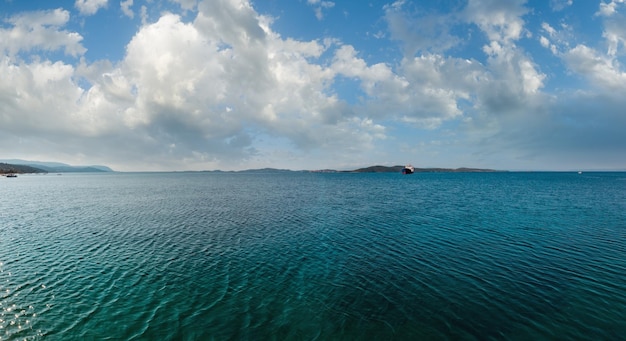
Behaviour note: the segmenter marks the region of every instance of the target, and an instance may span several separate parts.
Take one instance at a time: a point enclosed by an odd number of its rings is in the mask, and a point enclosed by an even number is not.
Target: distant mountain
[[[50,173],[61,173],[84,172],[112,172],[107,166],[106,170],[102,168],[104,166],[63,166],[51,167],[38,165],[34,165]]]
[[[414,172],[417,173],[447,172],[458,172],[456,173],[465,172],[499,172],[496,170],[488,169],[470,168],[466,168],[462,167],[462,168],[451,169],[447,168],[415,168]],[[401,172],[404,167],[399,165],[393,166],[382,166],[378,165],[364,168],[357,169],[350,172],[365,173],[372,173],[395,172]]]
[[[12,174],[35,173],[45,173],[46,171],[39,168],[37,168],[25,165],[17,165],[4,163],[0,163],[0,174]]]
[[[233,172],[240,173],[260,173],[264,174],[269,173],[303,172],[326,173],[400,173],[404,167],[400,165],[392,166],[377,165],[353,170],[335,170],[331,169],[311,170],[299,171],[295,170],[268,168],[242,170]],[[499,172],[501,171],[489,169],[469,168],[462,167],[453,169],[445,168],[415,168],[415,172],[427,173],[440,172],[447,172],[449,173],[454,172],[458,173],[465,172]]]
[[[276,173],[295,172],[299,172],[297,171],[289,170],[285,169],[265,168],[261,168],[263,169],[251,169],[239,171],[239,172],[244,173],[260,173],[264,174],[269,173]]]
[[[386,166],[377,165],[368,167],[364,168],[360,168],[352,171],[350,172],[365,173],[376,173],[397,172],[401,172],[401,170],[405,167],[403,166]]]
[[[0,161],[0,174],[13,173],[39,173],[43,172],[54,173],[85,172],[114,172],[110,167],[98,165],[86,166],[74,166],[62,163],[54,162],[31,161],[16,159],[5,159]],[[353,170],[336,170],[332,169],[310,170],[294,170],[270,168],[254,169],[250,169],[238,171],[223,171],[215,170],[206,172],[245,173],[260,174],[277,173],[300,172],[335,173],[400,173],[404,167],[400,165],[390,166],[377,165]],[[415,173],[438,172],[501,172],[497,170],[473,168],[458,168],[454,169],[444,168],[415,168]]]
[[[49,173],[59,173],[82,172],[113,172],[113,170],[108,167],[99,165],[85,166],[74,166],[62,163],[54,162],[50,162],[32,161],[16,159],[8,159],[6,160],[0,160],[0,162],[7,164],[32,167]]]

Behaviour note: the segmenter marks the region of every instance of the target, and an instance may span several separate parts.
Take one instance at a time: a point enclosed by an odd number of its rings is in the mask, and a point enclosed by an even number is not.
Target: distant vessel
[[[15,178],[18,176],[15,174],[7,174],[6,177],[9,178]]]
[[[413,166],[409,165],[406,165],[402,170],[402,174],[413,174],[415,170]]]

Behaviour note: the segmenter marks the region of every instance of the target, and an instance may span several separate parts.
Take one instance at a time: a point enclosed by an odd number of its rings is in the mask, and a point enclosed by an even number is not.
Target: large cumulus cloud
[[[15,158],[28,153],[32,158],[100,162],[121,169],[174,169],[241,168],[264,166],[318,168],[382,161],[399,162],[386,156],[401,150],[407,158],[430,154],[432,166],[479,166],[509,168],[564,168],[579,165],[582,152],[589,154],[587,166],[615,167],[611,160],[623,153],[624,138],[619,128],[626,124],[621,111],[626,80],[622,62],[626,30],[620,20],[624,2],[602,3],[595,15],[604,25],[604,49],[571,40],[571,34],[553,23],[542,23],[534,33],[526,21],[532,12],[525,1],[463,0],[448,13],[422,12],[401,0],[380,8],[392,42],[400,47],[400,55],[394,61],[372,63],[353,45],[331,35],[314,40],[296,40],[273,30],[274,18],[258,13],[250,2],[243,0],[179,1],[181,12],[165,11],[149,22],[143,8],[141,25],[126,46],[122,59],[87,61],[81,35],[66,28],[70,14],[64,9],[20,14],[7,18],[0,32],[0,103],[0,143],[13,145]],[[578,88],[546,90],[552,80],[527,48],[532,42],[546,50],[582,81]],[[349,79],[360,94],[349,102],[335,86],[343,79]],[[107,1],[76,1],[84,16],[106,8]],[[481,43],[465,57],[469,40]],[[554,10],[564,11],[569,3],[553,2]],[[130,17],[132,2],[125,2],[124,13]],[[461,164],[451,164],[450,154]]]

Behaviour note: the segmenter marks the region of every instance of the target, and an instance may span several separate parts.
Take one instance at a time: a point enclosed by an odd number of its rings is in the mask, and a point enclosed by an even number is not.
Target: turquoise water
[[[107,174],[24,175],[14,179],[0,178],[0,339],[86,340],[316,340],[564,339],[623,340],[626,334],[626,173],[560,173],[368,174],[119,173]]]

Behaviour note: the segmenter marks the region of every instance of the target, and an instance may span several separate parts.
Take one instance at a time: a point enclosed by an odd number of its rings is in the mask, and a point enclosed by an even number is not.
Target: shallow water
[[[111,173],[107,174],[24,175],[14,179],[0,178],[0,337],[4,339],[194,339],[236,340],[421,339],[623,339],[626,331],[626,173],[543,173],[379,174]]]

